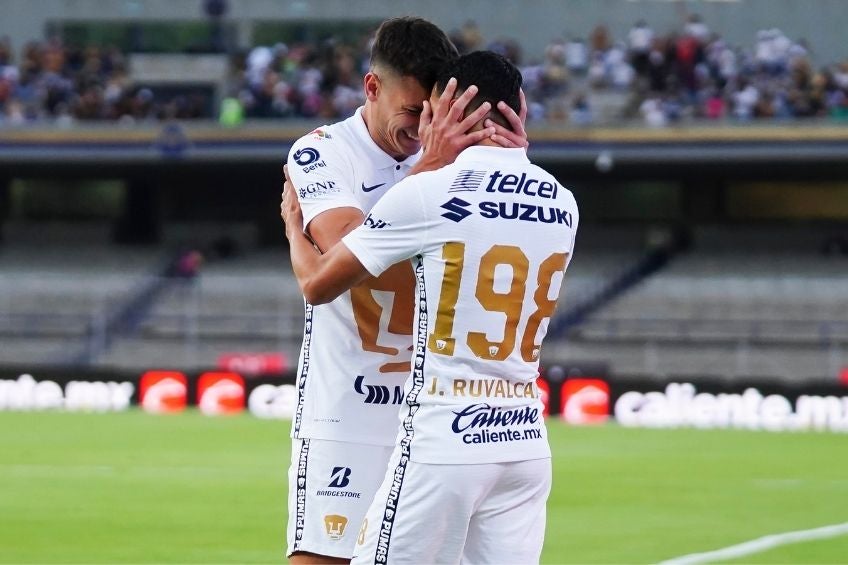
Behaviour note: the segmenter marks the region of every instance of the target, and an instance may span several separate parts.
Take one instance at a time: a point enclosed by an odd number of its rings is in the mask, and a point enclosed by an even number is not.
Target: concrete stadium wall
[[[230,0],[229,20],[237,23],[239,42],[248,43],[253,22],[272,20],[336,20],[351,19],[374,20],[396,15],[415,14],[429,18],[447,30],[455,29],[471,18],[478,23],[486,39],[509,37],[519,39],[528,58],[539,57],[548,41],[556,36],[585,35],[598,23],[606,24],[615,38],[624,38],[627,31],[636,20],[643,18],[660,34],[677,28],[688,13],[699,13],[711,29],[719,31],[733,43],[752,47],[756,29],[778,27],[794,38],[807,38],[818,63],[825,64],[845,59],[848,54],[844,40],[844,30],[848,21],[848,6],[846,0],[466,0],[461,4],[451,0],[432,0],[426,3],[416,0]],[[202,18],[202,0],[3,0],[0,34],[11,38],[15,47],[19,48],[27,41],[44,36],[47,22],[65,20],[193,20]]]

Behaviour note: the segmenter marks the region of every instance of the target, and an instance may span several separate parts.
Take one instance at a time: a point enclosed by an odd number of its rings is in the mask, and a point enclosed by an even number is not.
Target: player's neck
[[[496,147],[503,147],[490,139],[492,138],[484,138],[484,139],[475,144],[475,146]],[[469,133],[478,131],[484,128],[484,121],[480,119],[469,131]]]

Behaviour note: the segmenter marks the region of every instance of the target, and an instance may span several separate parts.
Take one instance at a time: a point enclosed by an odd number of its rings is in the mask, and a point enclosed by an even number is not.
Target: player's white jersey
[[[403,386],[410,369],[414,277],[410,267],[404,288],[397,288],[380,280],[347,292],[329,304],[316,306],[306,305],[304,336],[298,367],[298,402],[292,428],[292,437],[321,439],[380,445],[393,445],[397,434],[397,413],[403,398]],[[376,201],[392,186],[406,175],[418,159],[417,154],[399,163],[377,146],[368,133],[360,109],[350,119],[317,129],[296,141],[288,157],[288,171],[297,192],[306,225],[322,212],[338,207],[354,207],[367,214]]]
[[[401,445],[407,444],[410,459],[428,463],[486,463],[550,457],[536,380],[541,347],[573,250],[579,214],[573,195],[544,170],[530,163],[524,150],[477,146],[464,150],[453,164],[437,171],[415,175],[399,183],[371,211],[366,222],[341,240],[371,274],[378,274],[395,262],[411,257],[417,280],[414,367],[406,387],[406,407],[401,411],[402,433]]]

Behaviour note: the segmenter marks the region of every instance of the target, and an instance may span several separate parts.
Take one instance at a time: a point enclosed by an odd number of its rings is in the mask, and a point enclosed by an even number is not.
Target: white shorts
[[[539,459],[507,463],[446,465],[402,461],[398,447],[391,457],[390,467],[362,526],[352,564],[436,563],[441,564],[469,563],[538,563],[543,545],[546,519],[545,507],[551,485],[551,459]]]
[[[360,525],[386,472],[387,463],[393,448],[389,446],[379,446],[323,440],[293,438],[292,443],[292,461],[289,471],[289,495],[288,500],[287,557],[298,551],[347,559],[352,556]]]

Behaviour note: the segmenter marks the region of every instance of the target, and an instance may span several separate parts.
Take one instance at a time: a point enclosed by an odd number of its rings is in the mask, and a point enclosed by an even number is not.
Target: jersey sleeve
[[[337,139],[319,135],[322,130],[317,130],[296,141],[289,153],[287,161],[289,176],[296,190],[303,215],[305,229],[309,222],[321,213],[334,208],[351,207],[362,210],[362,206],[356,197],[353,176],[353,168],[343,146]]]
[[[422,193],[415,177],[409,177],[391,188],[374,206],[362,224],[340,240],[357,258],[371,275],[378,276],[391,265],[419,254],[425,245],[429,228]]]

